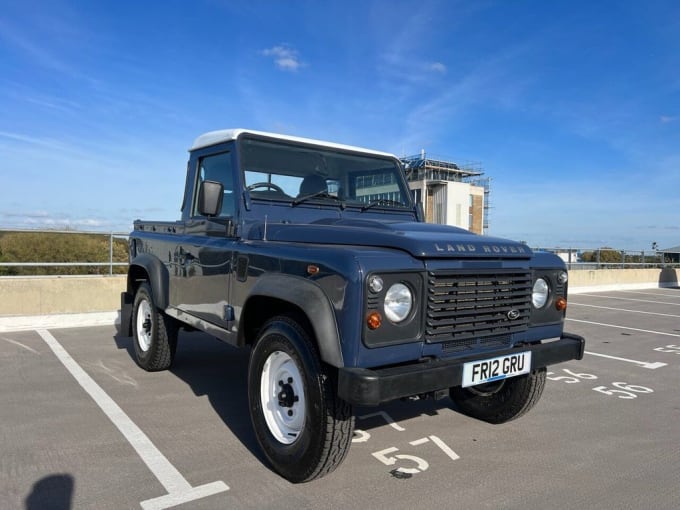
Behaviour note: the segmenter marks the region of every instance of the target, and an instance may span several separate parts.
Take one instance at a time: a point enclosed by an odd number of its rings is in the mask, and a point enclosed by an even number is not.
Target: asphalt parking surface
[[[547,386],[539,405],[519,420],[495,427],[457,414],[450,400],[391,403],[380,407],[356,409],[358,431],[346,461],[334,474],[308,484],[293,485],[270,471],[260,453],[250,424],[246,396],[247,352],[236,350],[200,333],[182,334],[174,368],[167,372],[147,373],[136,366],[132,358],[132,339],[116,337],[114,327],[82,328],[0,334],[0,435],[0,508],[114,509],[166,507],[200,509],[237,508],[638,508],[677,509],[680,504],[680,289],[654,289],[573,295],[570,300],[566,330],[587,337],[585,359],[551,367]],[[73,376],[66,364],[82,369]]]

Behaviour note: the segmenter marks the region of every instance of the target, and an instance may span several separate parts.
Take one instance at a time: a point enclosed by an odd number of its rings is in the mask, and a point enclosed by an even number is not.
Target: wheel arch
[[[261,277],[254,286],[244,305],[239,321],[238,345],[251,345],[255,342],[259,329],[268,318],[278,315],[288,314],[299,320],[313,334],[322,360],[335,367],[343,367],[344,363],[341,347],[340,336],[332,304],[323,290],[316,284],[303,278],[284,274],[268,274]]]
[[[156,256],[145,253],[134,258],[129,265],[127,283],[127,290],[133,297],[141,281],[148,281],[151,287],[154,301],[157,308],[164,310],[169,306],[169,274],[165,265]]]

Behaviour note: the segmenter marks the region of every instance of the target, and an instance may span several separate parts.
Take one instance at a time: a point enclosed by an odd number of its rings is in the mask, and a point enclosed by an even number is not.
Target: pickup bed
[[[249,349],[248,395],[251,418],[258,442],[273,469],[292,482],[310,481],[334,470],[343,461],[351,442],[354,424],[353,405],[376,405],[403,397],[449,397],[458,411],[491,423],[502,423],[523,415],[538,402],[546,382],[546,366],[583,357],[584,338],[563,332],[569,278],[562,259],[509,240],[476,235],[455,227],[423,223],[422,208],[413,202],[400,161],[391,154],[315,140],[240,129],[211,132],[198,137],[190,151],[181,219],[173,222],[136,221],[131,235],[127,289],[122,295],[122,330],[133,337],[137,364],[148,371],[164,370],[174,362],[179,329],[202,330],[230,344]]]

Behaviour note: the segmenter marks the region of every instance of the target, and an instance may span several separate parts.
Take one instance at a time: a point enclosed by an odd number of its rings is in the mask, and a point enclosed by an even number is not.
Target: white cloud
[[[82,217],[72,217],[71,215],[63,213],[47,213],[43,211],[37,211],[33,212],[29,211],[24,214],[0,212],[0,223],[3,228],[12,229],[21,229],[25,228],[36,229],[52,229],[56,228],[80,230],[92,229],[93,230],[98,230],[102,229],[111,230],[114,226],[111,221],[105,219]]]
[[[672,116],[662,115],[660,118],[660,122],[665,124],[673,122],[679,119],[680,118],[676,116]]]
[[[447,72],[447,68],[443,63],[439,62],[434,62],[430,64],[429,63],[428,69],[431,71],[439,73],[444,74]]]
[[[0,131],[0,139],[7,139],[12,141],[53,150],[65,150],[69,148],[55,139],[36,137],[19,133],[4,131]]]
[[[286,45],[278,45],[261,51],[262,55],[273,58],[276,66],[281,70],[294,72],[304,65],[303,64],[299,57],[298,52]]]

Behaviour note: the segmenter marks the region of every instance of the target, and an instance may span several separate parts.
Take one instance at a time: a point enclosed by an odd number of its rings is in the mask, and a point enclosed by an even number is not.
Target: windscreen
[[[241,140],[240,162],[246,185],[250,192],[251,198],[297,202],[303,199],[342,202],[343,206],[404,208],[411,207],[411,199],[397,162],[389,157],[367,155],[338,151],[288,143],[245,138]]]

